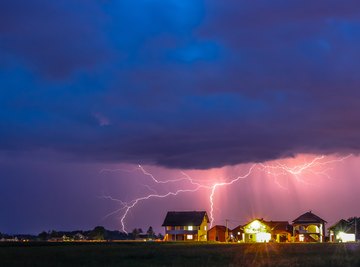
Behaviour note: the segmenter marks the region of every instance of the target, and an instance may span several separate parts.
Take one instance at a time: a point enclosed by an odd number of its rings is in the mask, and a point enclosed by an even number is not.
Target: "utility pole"
[[[228,221],[230,220],[226,219],[225,221],[226,223],[226,227],[225,238],[225,242],[228,242],[228,234],[229,236],[228,229]]]
[[[357,219],[359,218],[355,217],[354,219],[355,221],[354,225],[355,223],[355,241],[356,243],[358,239],[357,236]]]

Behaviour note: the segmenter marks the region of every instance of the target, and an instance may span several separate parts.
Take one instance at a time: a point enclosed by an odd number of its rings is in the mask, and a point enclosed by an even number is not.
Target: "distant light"
[[[193,226],[188,226],[188,230],[193,230]]]
[[[187,235],[187,239],[190,240],[192,240],[193,239],[193,235]]]

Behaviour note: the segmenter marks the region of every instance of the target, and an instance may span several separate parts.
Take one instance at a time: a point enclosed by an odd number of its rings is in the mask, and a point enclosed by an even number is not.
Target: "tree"
[[[41,232],[38,236],[40,240],[45,241],[46,241],[48,237],[48,233],[46,231],[42,231],[44,232]]]
[[[157,237],[158,239],[163,240],[164,238],[164,237],[160,232]]]
[[[50,233],[50,238],[59,238],[60,236],[58,232],[54,230],[53,229]]]
[[[155,232],[153,230],[152,226],[150,226],[147,231],[148,238],[153,239],[155,236]]]
[[[139,233],[139,229],[135,228],[134,228],[132,232],[132,237],[134,240],[138,238],[140,231]]]
[[[95,240],[104,240],[106,237],[106,229],[102,226],[96,226],[90,233],[90,237]]]

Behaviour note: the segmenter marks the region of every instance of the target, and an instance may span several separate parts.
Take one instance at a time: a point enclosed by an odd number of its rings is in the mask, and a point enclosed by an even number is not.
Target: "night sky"
[[[38,233],[44,230],[91,229],[98,225],[121,230],[121,212],[105,217],[119,208],[119,202],[109,200],[109,196],[126,202],[154,193],[162,194],[182,188],[192,188],[188,183],[153,184],[139,169],[138,163],[160,180],[176,179],[186,174],[205,183],[228,181],[247,172],[254,162],[278,166],[304,164],[322,155],[325,163],[298,175],[284,174],[278,176],[257,169],[249,177],[215,192],[215,224],[224,224],[226,219],[231,219],[231,227],[256,217],[274,220],[292,220],[310,209],[331,224],[342,218],[359,216],[360,160],[360,8],[359,0],[253,0],[67,0],[57,1],[35,0],[1,0],[0,8],[0,232],[15,233]],[[185,193],[165,199],[152,199],[140,203],[130,211],[126,221],[126,229],[153,226],[158,233],[167,210],[209,210],[209,190],[201,189],[194,193]]]

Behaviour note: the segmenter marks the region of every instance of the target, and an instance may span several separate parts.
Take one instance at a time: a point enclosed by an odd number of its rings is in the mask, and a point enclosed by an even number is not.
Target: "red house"
[[[231,230],[222,225],[215,225],[215,226],[211,228],[208,232],[208,241],[213,241],[224,242],[229,241]]]

